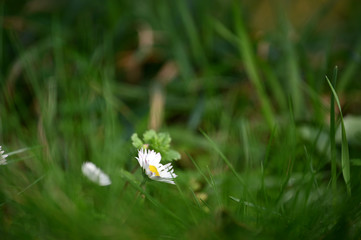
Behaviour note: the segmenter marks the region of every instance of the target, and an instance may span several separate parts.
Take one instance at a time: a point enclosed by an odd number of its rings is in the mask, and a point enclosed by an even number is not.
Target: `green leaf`
[[[142,148],[143,144],[143,143],[139,137],[138,137],[137,133],[134,133],[131,137],[132,143],[134,147],[138,149]]]
[[[147,142],[148,144],[152,142],[156,139],[157,139],[157,133],[153,130],[149,130],[147,131],[143,134],[143,138],[146,144]]]
[[[159,133],[158,137],[159,141],[159,145],[160,144],[163,146],[169,147],[171,140],[171,138],[168,133]]]
[[[169,150],[167,154],[167,159],[174,160],[179,160],[181,157],[180,153],[174,150]]]

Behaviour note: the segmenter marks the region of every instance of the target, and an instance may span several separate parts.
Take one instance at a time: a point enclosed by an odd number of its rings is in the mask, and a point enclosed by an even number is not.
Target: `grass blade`
[[[341,106],[336,92],[330,81],[326,75],[326,79],[329,85],[336,102],[340,112],[341,127],[342,133],[341,157],[342,175],[343,173],[344,180],[346,184],[348,194],[351,195],[350,176],[350,169],[349,152],[348,145],[345,128],[343,118]]]
[[[244,188],[244,189],[249,196],[251,196],[250,195],[247,188],[246,184],[244,180],[237,172],[233,166],[227,158],[218,147],[214,141],[204,132],[201,130],[200,130],[204,137],[210,142],[212,146],[215,150],[220,156],[223,161],[224,161],[231,171],[235,176],[239,182]]]
[[[330,101],[330,138],[331,158],[331,162],[332,190],[335,195],[336,191],[336,186],[337,176],[336,167],[337,169],[336,162],[336,153],[335,134],[336,130],[335,121],[334,101],[335,98],[332,93]],[[337,71],[337,66],[336,66],[334,71],[334,75],[332,85],[336,87]]]
[[[287,82],[287,86],[290,93],[289,98],[291,96],[294,113],[296,120],[302,116],[303,108],[303,104],[302,100],[303,100],[302,92],[300,87],[302,80],[300,76],[299,62],[295,47],[293,42],[290,38],[291,29],[291,25],[285,13],[284,6],[278,5],[278,12],[277,10],[278,16],[279,26],[281,30],[282,37],[281,43],[284,49],[285,56],[285,60],[286,76],[288,80]]]
[[[204,136],[211,144],[212,146],[221,157],[222,159],[230,169],[232,172],[236,177],[240,183],[244,186],[245,186],[245,182],[244,182],[243,178],[240,177],[236,171],[233,166],[229,161],[227,158],[221,151],[215,143],[206,133],[201,130],[200,130],[201,132]]]
[[[254,51],[253,51],[251,42],[248,36],[249,35],[247,31],[244,23],[242,17],[241,10],[239,9],[239,5],[235,4],[233,9],[234,21],[235,25],[236,35],[238,39],[237,43],[238,49],[241,55],[245,68],[247,74],[251,82],[255,87],[260,101],[262,112],[267,122],[269,129],[273,129],[275,123],[275,119],[270,100],[269,99],[264,88],[264,84],[262,83],[260,75],[257,69],[259,68],[256,63]]]

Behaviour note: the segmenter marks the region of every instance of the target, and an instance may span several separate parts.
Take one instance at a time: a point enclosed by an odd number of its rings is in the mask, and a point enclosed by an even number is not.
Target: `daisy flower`
[[[0,145],[0,165],[6,165],[7,164],[6,157],[8,156],[6,153],[5,155],[3,150],[1,150],[2,148]]]
[[[91,162],[84,162],[82,166],[82,172],[87,178],[93,182],[99,184],[97,185],[103,186],[110,185],[111,183],[111,181],[108,175],[107,175],[94,164]]]
[[[160,153],[156,153],[154,150],[140,149],[138,152],[138,157],[136,157],[140,165],[144,170],[147,176],[151,179],[157,181],[164,182],[172,184],[175,184],[173,180],[173,179],[177,177],[177,176],[174,172],[172,165],[170,163],[163,165],[160,163],[161,159],[161,157]]]

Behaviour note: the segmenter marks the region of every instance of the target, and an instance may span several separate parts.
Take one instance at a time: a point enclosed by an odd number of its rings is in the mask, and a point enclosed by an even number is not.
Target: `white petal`
[[[154,165],[154,166],[159,164],[161,160],[161,155],[160,153],[156,153],[154,150],[150,150],[152,151],[149,151],[147,158],[147,159],[149,163],[149,165]]]
[[[157,176],[154,176],[150,177],[150,179],[161,182],[167,182],[165,183],[175,184],[173,180],[174,179],[168,178],[164,178]]]
[[[103,172],[91,162],[84,162],[82,166],[82,171],[85,176],[90,180],[96,183],[101,186],[111,185],[111,181],[108,175],[107,175]]]
[[[135,158],[137,159],[140,166],[144,169],[147,164],[147,150],[141,149],[138,151],[138,157]]]
[[[5,154],[3,153],[6,151],[2,150],[2,146],[0,146],[0,165],[6,165],[7,163],[6,157],[9,155]]]

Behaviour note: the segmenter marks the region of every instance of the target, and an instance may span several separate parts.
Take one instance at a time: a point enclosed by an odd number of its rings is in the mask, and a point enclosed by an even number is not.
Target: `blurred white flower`
[[[3,153],[5,152],[3,151],[1,145],[0,147],[0,165],[6,165],[7,163],[6,158],[8,155]]]
[[[82,171],[85,176],[90,180],[96,183],[101,186],[111,185],[111,181],[108,175],[107,175],[94,164],[91,162],[84,162],[82,166]]]
[[[164,165],[160,164],[161,158],[160,152],[159,154],[152,150],[142,149],[138,151],[138,157],[136,157],[141,167],[142,167],[149,178],[156,181],[164,182],[172,184],[175,184],[173,180],[173,179],[177,177],[177,176],[174,172],[172,165],[169,163]]]

